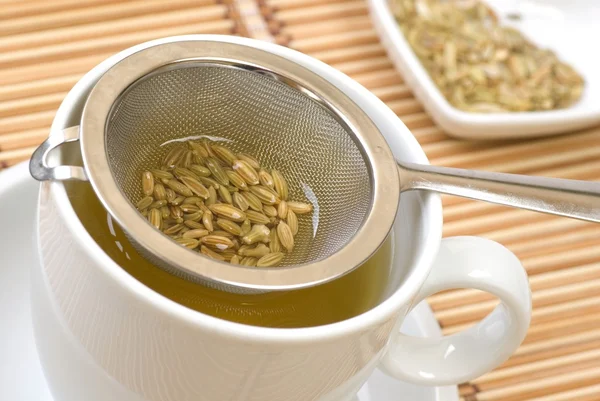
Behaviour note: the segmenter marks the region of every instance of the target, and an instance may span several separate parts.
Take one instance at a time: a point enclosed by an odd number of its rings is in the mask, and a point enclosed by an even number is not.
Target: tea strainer
[[[54,134],[35,151],[30,164],[31,175],[38,180],[89,180],[102,204],[123,229],[141,254],[164,270],[192,281],[234,292],[286,290],[312,286],[332,280],[353,270],[370,257],[384,241],[394,224],[401,192],[414,189],[429,190],[591,221],[600,222],[600,183],[479,172],[422,165],[398,163],[378,129],[365,113],[337,87],[310,70],[290,60],[250,46],[218,40],[191,40],[156,45],[134,53],[112,66],[97,82],[86,101],[80,124]],[[227,147],[254,155],[265,164],[284,173],[295,198],[308,196],[315,206],[313,224],[304,225],[296,238],[297,245],[284,266],[276,268],[245,267],[219,262],[182,247],[152,227],[136,209],[135,204],[142,194],[139,179],[143,171],[154,167],[171,148],[187,138],[216,138],[228,141]],[[65,143],[79,140],[83,166],[51,166],[48,161],[49,151]]]

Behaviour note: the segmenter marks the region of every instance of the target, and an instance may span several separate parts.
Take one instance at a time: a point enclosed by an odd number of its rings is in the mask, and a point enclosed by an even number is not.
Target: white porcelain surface
[[[485,282],[493,275],[486,265],[474,272],[480,277],[469,278],[470,271],[454,267],[454,263],[464,262],[467,254],[437,263],[447,271],[448,282],[426,282],[440,245],[442,219],[440,198],[435,194],[418,192],[402,195],[398,221],[394,228],[395,249],[392,273],[384,300],[369,312],[345,321],[321,327],[282,330],[247,326],[212,318],[190,310],[155,293],[124,272],[98,248],[75,216],[62,183],[44,183],[40,198],[39,238],[42,268],[33,272],[33,300],[34,328],[42,362],[53,394],[61,401],[120,399],[128,401],[193,400],[348,401],[361,388],[392,344],[392,350],[402,350],[402,341],[416,341],[395,335],[422,288],[441,290],[463,285],[498,291],[503,302],[496,313],[506,335],[484,339],[492,352],[474,354],[478,361],[471,369],[455,359],[433,360],[429,355],[439,355],[447,340],[437,339],[422,354],[418,348],[402,359],[395,351],[392,364],[386,363],[388,371],[397,376],[423,381],[418,375],[420,370],[430,373],[429,383],[452,383],[479,374],[482,366],[491,367],[503,362],[522,340],[529,321],[529,303],[518,304],[515,300],[529,298],[527,282],[520,264],[508,250],[495,245],[500,260],[512,264],[505,269],[510,279],[494,285]],[[292,50],[271,44],[232,37],[188,36],[160,40],[222,40],[235,41],[276,53],[311,68],[339,87],[366,111],[383,133],[398,159],[427,164],[427,159],[415,139],[394,114],[366,89],[331,67]],[[111,64],[134,48],[112,58],[97,67],[76,85],[61,106],[52,127],[53,131],[77,124],[86,94],[97,78]],[[58,350],[66,348],[75,343],[90,360],[66,359]],[[460,247],[476,249],[490,242],[474,238],[453,239]],[[457,347],[468,346],[468,332],[450,339]],[[488,323],[482,323],[478,328],[488,330]],[[89,393],[89,388],[95,388],[92,399]],[[469,353],[467,347],[456,354]]]
[[[474,288],[488,292],[498,297],[503,303],[483,320],[476,325],[464,331],[442,339],[410,337],[400,333],[393,338],[391,347],[383,359],[383,366],[387,372],[396,377],[410,381],[426,384],[439,383],[459,383],[466,382],[489,371],[507,359],[520,344],[525,336],[524,328],[529,326],[531,307],[531,296],[527,283],[527,276],[516,256],[497,243],[486,239],[474,237],[454,237],[443,240],[437,257],[430,274],[414,302],[422,302],[426,297],[449,288]]]
[[[31,268],[39,263],[33,245],[34,212],[39,185],[30,178],[25,163],[0,174],[0,219],[15,230],[0,233],[0,252],[3,256],[3,262],[0,268],[0,356],[0,399],[19,401],[52,401],[39,360],[34,341],[31,318],[29,273]],[[420,386],[395,380],[376,370],[358,393],[358,401],[399,401],[398,395],[402,395],[402,400],[435,401],[458,401],[457,386],[439,387]],[[440,330],[430,308],[423,302],[413,310],[403,323],[402,332],[416,336],[434,337],[440,335]]]
[[[387,0],[368,0],[374,24],[391,59],[426,110],[445,131],[456,136],[475,139],[500,139],[557,134],[590,126],[600,122],[600,58],[591,41],[600,34],[600,4],[594,0],[486,0],[498,13],[502,23],[516,27],[533,42],[540,46],[553,49],[561,59],[573,65],[586,80],[586,86],[581,100],[570,108],[552,111],[519,113],[481,114],[463,112],[450,105],[436,87],[410,48],[390,11]],[[506,19],[507,15],[516,12],[523,17],[518,21]]]
[[[47,388],[35,346],[31,321],[29,277],[31,266],[37,263],[36,253],[33,248],[35,212],[37,205],[38,184],[29,177],[25,163],[0,173],[0,220],[6,224],[0,233],[0,307],[0,400],[31,401],[51,401],[50,393]]]

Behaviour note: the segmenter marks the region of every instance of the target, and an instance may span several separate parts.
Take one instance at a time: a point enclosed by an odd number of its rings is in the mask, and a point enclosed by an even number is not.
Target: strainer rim
[[[354,102],[335,86],[303,66],[277,55],[244,45],[217,41],[184,41],[153,46],[132,54],[112,66],[99,80],[88,97],[82,114],[80,138],[83,162],[91,184],[103,205],[123,229],[127,232],[143,247],[155,256],[201,282],[205,280],[238,287],[260,290],[286,290],[305,287],[327,282],[351,271],[371,256],[385,240],[393,225],[400,196],[397,166],[389,147],[373,122]],[[132,206],[119,189],[112,175],[107,156],[105,138],[106,126],[114,102],[133,82],[168,64],[192,60],[196,62],[230,62],[245,66],[249,65],[286,78],[290,82],[311,93],[332,110],[355,134],[372,172],[372,205],[363,225],[347,244],[332,254],[315,262],[274,269],[237,266],[212,260],[181,247],[157,231],[150,230],[146,221]]]

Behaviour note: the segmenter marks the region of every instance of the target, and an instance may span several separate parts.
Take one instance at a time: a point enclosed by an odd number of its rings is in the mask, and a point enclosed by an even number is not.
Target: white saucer
[[[0,400],[23,401],[52,401],[52,397],[46,384],[34,342],[30,312],[29,285],[29,267],[38,260],[34,257],[33,240],[34,212],[37,201],[38,184],[29,176],[27,164],[24,163],[0,173],[0,219],[3,223],[0,235]],[[392,379],[377,370],[358,393],[358,401],[458,401],[458,392],[456,386],[440,387],[425,387],[400,382]],[[406,333],[422,336],[440,336],[440,329],[427,304],[420,304],[407,318],[402,329]]]

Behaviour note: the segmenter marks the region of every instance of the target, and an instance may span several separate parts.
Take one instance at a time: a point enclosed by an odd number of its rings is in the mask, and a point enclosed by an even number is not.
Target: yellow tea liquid
[[[116,223],[112,221],[89,185],[79,183],[66,185],[75,211],[89,233],[107,255],[132,276],[156,292],[182,305],[202,313],[231,321],[258,326],[287,328],[317,326],[344,320],[360,314],[374,307],[380,300],[384,291],[390,271],[392,255],[391,239],[387,240],[377,253],[363,265],[340,279],[315,287],[293,291],[246,295],[223,292],[192,283],[171,275],[150,263],[139,255]]]

